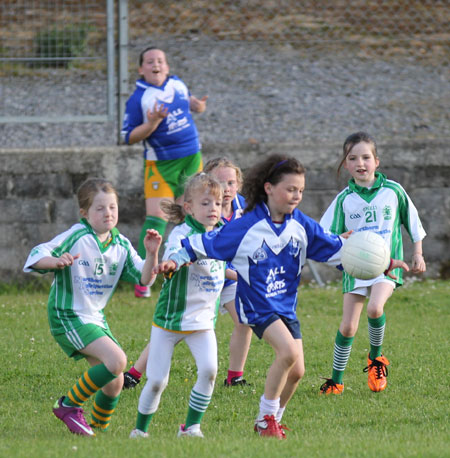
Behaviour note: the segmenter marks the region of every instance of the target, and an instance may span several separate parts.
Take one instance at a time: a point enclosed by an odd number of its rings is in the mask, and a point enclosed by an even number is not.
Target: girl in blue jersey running
[[[109,426],[111,418],[119,399],[123,383],[122,372],[126,365],[127,357],[110,330],[103,311],[116,288],[119,280],[148,285],[155,279],[152,270],[157,261],[161,237],[155,230],[148,230],[144,242],[147,256],[145,261],[140,258],[127,238],[120,234],[116,227],[118,220],[118,197],[115,189],[107,180],[92,178],[85,181],[78,190],[78,199],[82,220],[50,241],[33,248],[24,266],[24,272],[55,273],[48,301],[48,315],[51,332],[57,342],[68,356],[77,360],[84,358],[90,366],[68,392],[57,401],[53,409],[54,414],[75,434],[90,436],[95,435],[92,428],[104,430]],[[91,396],[94,396],[91,425],[86,422],[82,407]]]
[[[336,265],[340,265],[340,252],[343,242],[341,237],[324,231],[320,225],[296,208],[302,200],[305,183],[305,170],[298,160],[289,156],[274,154],[263,160],[246,174],[243,191],[246,197],[247,207],[242,217],[216,231],[190,237],[182,241],[183,249],[170,256],[169,260],[155,267],[154,274],[177,269],[185,263],[204,257],[225,260],[232,263],[237,272],[238,280],[236,300],[236,310],[241,322],[250,326],[256,335],[266,341],[274,349],[275,358],[267,374],[264,392],[260,401],[259,413],[254,424],[254,430],[260,435],[284,439],[286,435],[280,421],[286,407],[304,373],[304,363],[301,331],[296,312],[298,287],[302,268],[307,258]],[[392,266],[408,268],[404,262],[393,260]]]

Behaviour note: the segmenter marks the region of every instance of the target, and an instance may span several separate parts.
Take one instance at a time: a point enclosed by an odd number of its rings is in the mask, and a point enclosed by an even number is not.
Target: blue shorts
[[[293,319],[289,319],[283,316],[273,313],[264,323],[257,325],[251,326],[253,331],[259,339],[261,339],[266,328],[271,324],[279,319],[285,324],[294,339],[302,339],[302,336],[300,328],[300,323],[297,318]]]

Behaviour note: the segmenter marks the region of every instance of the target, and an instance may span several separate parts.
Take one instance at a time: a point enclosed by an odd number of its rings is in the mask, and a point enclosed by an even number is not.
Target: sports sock
[[[332,379],[335,383],[342,384],[344,372],[350,356],[353,341],[355,337],[346,337],[341,334],[338,329],[335,341],[333,361]]]
[[[263,420],[265,415],[274,416],[276,415],[280,408],[280,398],[278,398],[274,400],[269,400],[265,398],[264,394],[263,394],[260,399],[260,411],[258,416],[257,421]]]
[[[98,365],[93,366],[81,376],[69,391],[64,400],[63,404],[67,406],[80,406],[92,395],[105,385],[117,377],[117,376],[109,371],[103,363]]]
[[[235,377],[239,377],[243,375],[243,371],[234,371],[228,370],[227,380],[227,384],[229,384],[230,385],[233,378]]]
[[[134,366],[132,366],[128,371],[132,376],[138,379],[140,379],[142,377],[142,373],[136,370]]]
[[[386,318],[385,313],[377,318],[372,318],[368,317],[368,326],[370,349],[370,359],[373,360],[378,357],[382,355],[382,346],[384,337]]]
[[[147,229],[155,229],[163,238],[168,223],[163,219],[159,217],[153,216],[147,216],[143,225],[140,236],[138,247],[138,252],[141,258],[145,260],[146,252],[145,247],[143,242],[146,234]]]
[[[199,424],[211,400],[211,396],[205,395],[192,390],[190,395],[188,412],[187,417],[185,424],[185,429],[194,424]]]
[[[112,398],[104,394],[102,390],[99,390],[95,396],[93,406],[91,412],[91,416],[92,420],[91,425],[100,429],[105,430],[109,427],[111,417],[120,398],[120,394],[116,397]]]
[[[276,421],[279,423],[280,423],[286,407],[280,407],[278,410],[278,411],[275,416]]]
[[[149,428],[150,423],[154,413],[148,414],[143,414],[138,411],[138,414],[136,422],[136,429],[141,430],[139,431],[147,432]]]

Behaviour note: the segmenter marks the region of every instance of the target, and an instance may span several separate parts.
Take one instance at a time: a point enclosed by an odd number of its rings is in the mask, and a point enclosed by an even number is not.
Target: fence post
[[[118,116],[118,139],[117,143],[120,144],[121,140],[120,134],[122,122],[125,110],[125,106],[128,94],[128,0],[119,0],[118,3],[118,80],[118,108],[117,112]]]
[[[114,112],[115,86],[115,71],[114,30],[114,0],[107,0],[106,6],[107,20],[107,93],[107,116],[109,120],[113,120]]]

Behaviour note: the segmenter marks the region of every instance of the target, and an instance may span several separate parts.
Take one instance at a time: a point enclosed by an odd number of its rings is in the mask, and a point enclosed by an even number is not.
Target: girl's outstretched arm
[[[142,270],[141,277],[141,284],[146,286],[152,283],[157,275],[152,271],[158,262],[158,255],[160,246],[162,241],[162,237],[157,231],[153,229],[148,229],[143,242],[146,250],[146,256],[145,263]]]
[[[66,267],[72,265],[74,261],[80,257],[80,254],[72,255],[67,252],[62,254],[59,258],[50,256],[43,257],[37,262],[31,266],[33,269],[44,270],[64,269]]]

